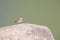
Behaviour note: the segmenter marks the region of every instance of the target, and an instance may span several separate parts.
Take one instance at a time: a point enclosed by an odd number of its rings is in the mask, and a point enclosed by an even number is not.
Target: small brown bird
[[[16,23],[22,23],[23,22],[23,18],[21,17],[20,17],[16,19],[15,22]]]

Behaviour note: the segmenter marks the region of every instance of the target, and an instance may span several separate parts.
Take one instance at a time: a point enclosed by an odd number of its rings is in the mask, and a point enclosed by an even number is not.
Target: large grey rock
[[[53,36],[51,32],[48,27],[39,25],[26,23],[20,23],[22,24],[10,25],[12,26],[1,27],[0,30],[0,40],[54,40]]]

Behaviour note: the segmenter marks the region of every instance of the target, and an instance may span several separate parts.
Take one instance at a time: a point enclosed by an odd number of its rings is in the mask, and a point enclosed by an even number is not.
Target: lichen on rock
[[[27,23],[20,23],[22,24],[18,24],[9,26],[1,27],[0,30],[0,40],[54,40],[54,38],[49,28],[48,27],[39,25]]]

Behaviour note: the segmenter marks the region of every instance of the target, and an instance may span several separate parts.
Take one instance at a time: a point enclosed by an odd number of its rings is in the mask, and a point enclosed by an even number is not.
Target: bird
[[[20,17],[16,19],[15,22],[16,23],[22,23],[23,21],[23,17]]]

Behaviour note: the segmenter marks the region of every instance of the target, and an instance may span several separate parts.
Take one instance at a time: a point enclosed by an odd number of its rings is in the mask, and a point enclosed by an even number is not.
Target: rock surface
[[[1,27],[0,30],[0,40],[54,40],[53,36],[51,32],[48,27],[39,25],[27,23],[20,23],[22,24],[10,25],[12,26]]]

